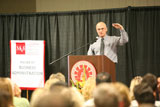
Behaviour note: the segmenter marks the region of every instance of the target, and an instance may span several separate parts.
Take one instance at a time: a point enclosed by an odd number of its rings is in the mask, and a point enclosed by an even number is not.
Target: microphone
[[[90,42],[89,42],[86,44],[82,46],[81,46],[78,48],[66,54],[59,58],[55,60],[48,64],[50,64],[51,65],[58,61],[71,54],[81,49],[82,48],[83,48],[94,42],[96,42],[94,41],[98,39],[96,36],[96,39],[95,39]]]

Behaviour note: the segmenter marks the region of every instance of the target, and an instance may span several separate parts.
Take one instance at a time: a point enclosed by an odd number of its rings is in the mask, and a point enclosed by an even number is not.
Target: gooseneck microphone
[[[59,61],[65,57],[81,49],[82,48],[83,48],[96,41],[94,40],[97,40],[97,36],[96,39],[92,40],[92,41],[87,43],[87,44],[84,45],[79,47],[80,48],[75,49],[72,51],[66,54],[55,60],[48,64],[50,64],[51,65],[58,61]]]

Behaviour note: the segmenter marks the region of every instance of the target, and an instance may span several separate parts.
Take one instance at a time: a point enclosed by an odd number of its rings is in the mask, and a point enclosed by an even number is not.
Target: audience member
[[[46,82],[44,88],[45,88],[49,90],[51,85],[56,83],[57,82],[64,82],[65,84],[65,77],[62,73],[58,72],[60,73],[52,74],[51,74],[49,78]]]
[[[108,83],[102,83],[98,85],[95,90],[93,94],[94,98],[95,107],[119,107],[118,93],[117,90],[113,87],[114,86]]]
[[[154,104],[149,104],[148,102],[147,104],[142,104],[139,107],[155,107],[155,105]],[[138,107],[138,106],[137,107]]]
[[[13,107],[13,103],[12,105],[13,101],[12,103],[12,97],[9,92],[5,91],[6,90],[1,90],[0,93],[0,107]]]
[[[145,103],[154,104],[155,102],[155,101],[152,88],[146,83],[142,83],[140,84],[135,86],[134,90],[134,94],[135,98],[137,101],[139,106],[142,104],[147,104]]]
[[[130,96],[129,89],[125,84],[119,82],[115,82],[113,83],[112,83],[116,90],[117,89],[116,91],[119,93],[119,103],[120,107],[129,107],[131,102]]]
[[[61,94],[65,99],[68,99],[67,102],[68,100],[67,104],[68,102],[70,106],[68,107],[82,107],[84,103],[84,98],[80,92],[79,92],[77,88],[73,87],[69,87],[71,88],[67,88],[62,91]]]
[[[31,96],[30,105],[31,107],[35,107],[35,105],[38,101],[39,98],[47,92],[48,92],[48,90],[44,88],[36,88],[38,89],[34,90]]]
[[[137,76],[135,77],[131,80],[130,87],[130,91],[131,103],[131,107],[136,107],[134,106],[138,107],[138,103],[135,99],[134,95],[133,90],[135,86],[141,83],[142,79],[142,77],[141,76]]]
[[[21,90],[16,83],[12,83],[13,87],[14,95],[16,97],[21,97]]]
[[[109,73],[107,72],[101,72],[97,74],[96,79],[96,85],[97,85],[104,82],[106,83],[107,82],[111,82],[111,77]]]
[[[31,99],[31,107],[82,107],[83,103],[84,103],[84,99],[83,97],[75,87],[68,88],[68,87],[63,88],[60,92],[54,91],[54,89],[58,87],[52,87],[51,90],[51,91],[44,89],[38,89],[33,92]],[[52,89],[53,88],[53,91]]]
[[[160,107],[160,77],[158,77],[157,80],[157,86],[156,95],[156,99],[155,103],[156,107]]]
[[[9,78],[0,77],[0,91],[7,91],[11,96],[11,106],[13,106],[13,91],[11,82]]]
[[[48,90],[50,89],[51,85],[57,82],[59,82],[59,80],[57,79],[48,79],[45,84],[44,88]]]
[[[133,78],[130,83],[130,92],[131,100],[135,100],[133,92],[134,87],[137,85],[141,83],[142,79],[142,77],[141,76],[137,76]]]
[[[157,94],[156,99],[156,100],[160,101],[160,77],[158,77],[157,80],[157,91],[156,96]]]
[[[59,72],[55,74],[51,74],[49,78],[50,79],[58,79],[60,81],[65,82],[65,76],[61,73]]]
[[[57,92],[61,92],[63,89],[68,87],[67,84],[61,81],[58,81],[58,82],[51,84],[50,89],[51,93],[52,91]]]
[[[96,85],[98,85],[102,83],[107,83],[111,82],[111,77],[109,73],[107,72],[101,72],[97,74],[96,79]],[[95,99],[91,98],[84,103],[84,107],[94,107],[94,100]],[[94,89],[92,88],[95,87],[95,85],[94,85],[90,87],[93,87],[90,89]],[[89,84],[91,83],[87,83],[88,85],[89,87],[90,85]],[[93,81],[92,84],[94,83]]]
[[[142,83],[146,83],[151,87],[154,92],[156,91],[157,87],[157,77],[154,75],[150,73],[147,73],[147,74],[143,76]]]
[[[15,107],[30,107],[30,103],[29,103],[28,99],[27,99],[23,97],[21,97],[21,90],[18,86],[18,85],[14,83],[11,85],[15,85],[12,87],[14,87],[13,92],[14,90],[13,94],[14,92],[13,102]]]
[[[72,107],[74,106],[70,105],[70,102],[69,104],[67,100],[69,99],[64,99],[66,98],[62,96],[58,93],[50,93],[47,91],[45,92],[40,96],[39,95],[39,99],[38,97],[35,102],[32,103],[31,107]]]

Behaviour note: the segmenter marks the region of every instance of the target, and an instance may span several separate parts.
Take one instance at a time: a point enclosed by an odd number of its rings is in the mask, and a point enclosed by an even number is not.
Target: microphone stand
[[[50,65],[62,59],[65,57],[73,53],[73,52],[75,52],[86,46],[85,47],[90,44],[90,43],[94,41],[92,41],[66,54],[67,54],[53,61],[51,63],[49,63]],[[94,40],[95,41],[95,40]]]

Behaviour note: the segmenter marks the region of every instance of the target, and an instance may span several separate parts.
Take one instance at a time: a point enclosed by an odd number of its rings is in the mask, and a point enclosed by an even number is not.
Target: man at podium
[[[126,31],[124,30],[123,26],[118,23],[113,23],[112,26],[115,27],[115,28],[120,30],[120,35],[122,36],[111,36],[107,35],[107,31],[108,31],[106,24],[103,22],[98,22],[96,26],[96,30],[98,35],[99,35],[98,39],[92,44],[90,46],[87,54],[90,55],[104,55],[108,57],[109,59],[115,63],[119,62],[118,61],[117,54],[117,48],[118,44],[120,46],[128,42],[128,35]]]

